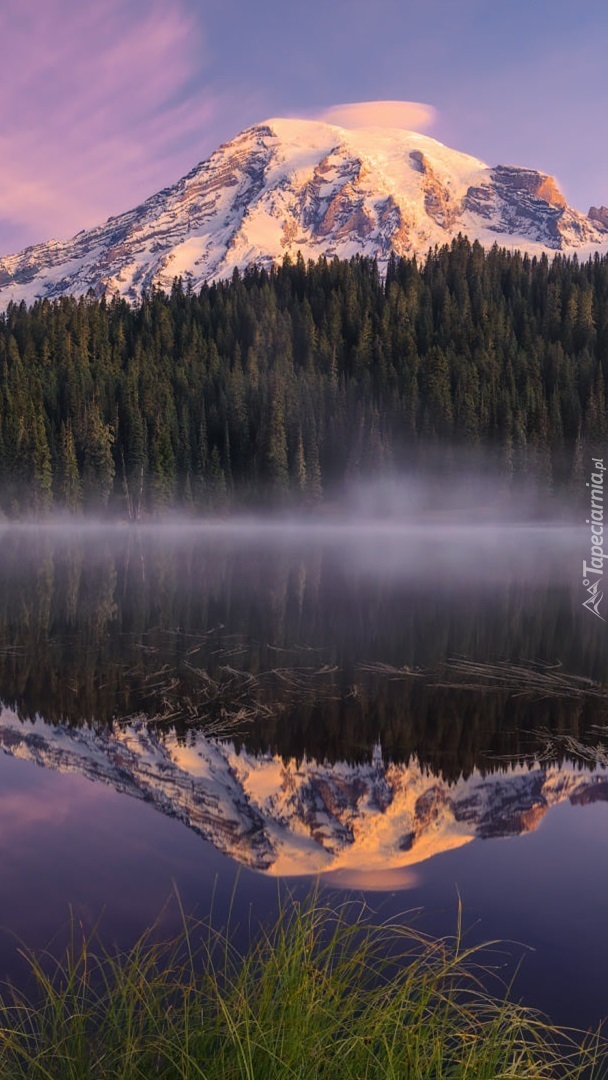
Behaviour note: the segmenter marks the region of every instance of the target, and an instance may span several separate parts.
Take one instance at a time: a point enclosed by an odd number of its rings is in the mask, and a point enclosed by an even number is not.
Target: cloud
[[[344,888],[368,891],[399,891],[417,888],[421,880],[419,873],[409,866],[405,867],[378,868],[370,869],[342,868],[324,873],[322,877],[323,883],[329,887]]]
[[[24,244],[53,236],[64,237],[128,208],[176,178],[215,147],[209,126],[219,112],[220,99],[199,84],[206,54],[199,23],[180,0],[99,0],[94,4],[68,0],[3,0],[0,10],[0,31],[4,56],[0,71],[0,93],[5,104],[0,132],[0,253],[7,253],[6,242]]]
[[[432,126],[437,118],[437,113],[433,106],[421,103],[404,101],[371,101],[330,106],[314,118],[346,128],[376,127],[405,129],[420,132],[427,130]]]

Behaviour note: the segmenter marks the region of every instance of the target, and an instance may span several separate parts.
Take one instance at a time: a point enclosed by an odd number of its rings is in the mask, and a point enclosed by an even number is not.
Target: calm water
[[[126,943],[156,916],[176,885],[186,908],[224,918],[234,892],[234,934],[274,909],[280,881],[299,894],[318,879],[324,889],[362,892],[383,916],[403,912],[430,932],[453,932],[460,895],[470,940],[508,938],[499,960],[508,969],[528,946],[515,989],[558,1021],[587,1025],[608,1014],[608,780],[601,767],[582,766],[563,736],[590,743],[605,720],[606,626],[582,608],[581,565],[586,552],[586,533],[553,526],[466,525],[431,519],[417,524],[310,522],[94,528],[6,527],[0,531],[0,743],[0,959],[3,973],[16,974],[14,934],[35,945],[47,944],[72,907],[87,924],[101,918],[105,934]]]

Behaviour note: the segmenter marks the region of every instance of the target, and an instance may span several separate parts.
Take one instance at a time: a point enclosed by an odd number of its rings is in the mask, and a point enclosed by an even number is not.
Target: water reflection
[[[0,744],[6,753],[109,783],[118,791],[149,800],[163,812],[179,818],[239,863],[276,875],[400,871],[477,838],[520,834],[533,828],[554,802],[605,799],[599,771],[582,774],[568,765],[543,768],[525,764],[535,746],[529,733],[540,728],[582,736],[604,717],[607,694],[600,681],[605,673],[603,626],[583,611],[571,574],[580,534],[568,528],[376,524],[270,524],[210,523],[204,528],[5,528],[0,549],[0,698],[7,704],[0,726]],[[507,769],[500,759],[509,753],[516,763]]]
[[[148,801],[164,814],[179,819],[224,854],[249,867],[276,876],[309,875],[339,871],[345,885],[365,873],[378,888],[374,875],[409,868],[477,839],[518,836],[534,830],[549,809],[566,800],[577,806],[608,800],[608,785],[604,769],[583,771],[574,765],[516,765],[484,775],[478,770],[452,783],[422,767],[415,758],[406,763],[386,763],[378,746],[368,763],[320,762],[313,759],[287,760],[271,754],[237,753],[233,742],[193,734],[184,741],[174,732],[159,734],[142,722],[120,725],[106,731],[22,722],[9,709],[0,713],[0,747],[8,754],[43,767],[104,782],[125,795]],[[399,882],[410,886],[417,880],[411,874]]]
[[[50,723],[105,725],[144,714],[158,724],[186,732],[197,726],[229,734],[248,750],[324,760],[366,761],[379,741],[388,760],[407,761],[413,754],[424,764],[454,778],[477,767],[491,768],[487,752],[516,754],[529,749],[524,732],[539,726],[580,735],[602,719],[604,703],[578,692],[551,692],[494,678],[497,664],[559,664],[566,681],[582,676],[602,681],[606,673],[605,626],[582,609],[579,592],[580,533],[570,528],[494,527],[313,524],[274,525],[227,523],[186,528],[5,528],[0,535],[0,696],[23,717],[43,716]],[[487,667],[484,678],[454,672],[458,656]]]

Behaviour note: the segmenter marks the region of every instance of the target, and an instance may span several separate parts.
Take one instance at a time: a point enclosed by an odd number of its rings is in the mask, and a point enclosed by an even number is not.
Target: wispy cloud
[[[182,0],[99,0],[95,5],[72,0],[4,0],[0,8],[0,38],[3,43],[3,61],[0,67],[0,92],[3,105],[0,132],[0,254],[7,252],[6,241],[13,246],[57,236],[65,236],[127,208],[175,178],[214,147],[209,127],[219,111],[219,98],[200,86],[206,51],[199,23],[186,9]]]
[[[370,101],[330,106],[314,117],[325,122],[348,128],[375,127],[406,129],[421,132],[428,130],[434,123],[437,117],[436,111],[431,105],[408,101]]]

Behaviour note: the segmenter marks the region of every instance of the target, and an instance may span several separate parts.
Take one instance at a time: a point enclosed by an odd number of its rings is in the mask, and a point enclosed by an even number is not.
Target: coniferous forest
[[[133,306],[121,299],[69,298],[10,306],[0,321],[0,508],[6,515],[44,514],[54,507],[100,510],[134,519],[175,506],[196,511],[266,503],[313,505],[335,493],[345,481],[417,464],[432,445],[488,451],[506,475],[529,475],[549,488],[581,483],[586,452],[599,455],[608,438],[606,407],[608,368],[608,257],[590,260],[533,258],[495,248],[485,254],[480,245],[461,238],[448,247],[433,250],[425,261],[391,259],[384,277],[371,259],[291,261],[272,271],[256,268],[194,293],[177,280],[170,295],[154,291]]]

